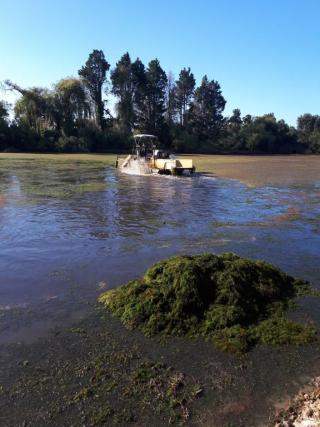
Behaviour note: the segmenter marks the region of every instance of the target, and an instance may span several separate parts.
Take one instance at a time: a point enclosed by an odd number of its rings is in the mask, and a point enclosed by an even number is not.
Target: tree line
[[[139,58],[133,61],[128,53],[124,54],[112,69],[102,50],[93,50],[84,65],[79,69],[77,78],[71,77],[62,79],[50,89],[41,87],[23,88],[8,79],[3,83],[4,89],[17,92],[21,95],[14,106],[14,118],[9,121],[9,106],[0,100],[0,150],[59,152],[89,152],[120,151],[129,150],[133,133],[149,133],[157,135],[162,145],[178,152],[213,153],[320,153],[320,115],[304,114],[297,119],[297,127],[290,126],[283,120],[277,120],[273,113],[261,116],[241,115],[240,109],[235,109],[230,117],[223,116],[226,102],[218,81],[209,79],[206,74],[198,86],[190,68],[182,68],[176,81],[171,72],[167,73],[163,70],[158,59],[151,60],[146,67]],[[116,100],[115,111],[111,113],[108,103],[108,97],[111,93]]]

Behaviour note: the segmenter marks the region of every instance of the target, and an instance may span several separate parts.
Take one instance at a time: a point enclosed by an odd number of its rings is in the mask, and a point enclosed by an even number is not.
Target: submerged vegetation
[[[106,190],[107,186],[105,179],[105,167],[113,162],[107,155],[103,162],[100,157],[94,161],[78,159],[64,160],[64,156],[59,158],[48,155],[40,155],[37,159],[37,166],[35,169],[33,159],[19,157],[10,159],[0,160],[1,169],[0,174],[0,190],[4,195],[7,191],[11,181],[7,179],[8,174],[14,167],[18,191],[29,198],[37,199],[42,197],[47,198],[68,199],[91,192],[102,192]]]
[[[11,374],[1,376],[0,392],[1,418],[6,425],[30,427],[36,425],[112,426],[143,425],[159,426],[172,424],[180,425],[188,421],[194,412],[194,405],[202,393],[202,386],[191,376],[146,355],[140,345],[134,342],[126,342],[109,326],[104,329],[104,323],[93,316],[77,326],[66,331],[62,331],[43,342],[38,341],[31,346],[18,346],[14,355],[17,359],[11,368]],[[1,355],[1,362],[7,357],[4,351]]]
[[[99,301],[104,305],[129,328],[140,328],[146,336],[160,335],[165,336],[203,336],[210,340],[220,349],[233,352],[242,352],[255,344],[303,344],[316,340],[316,331],[312,326],[295,322],[286,318],[285,313],[288,308],[293,306],[293,298],[311,293],[311,289],[308,282],[291,277],[268,263],[246,259],[231,253],[226,253],[219,256],[211,254],[188,256],[176,256],[157,263],[147,270],[143,278],[132,281],[117,289],[107,291],[100,296]]]

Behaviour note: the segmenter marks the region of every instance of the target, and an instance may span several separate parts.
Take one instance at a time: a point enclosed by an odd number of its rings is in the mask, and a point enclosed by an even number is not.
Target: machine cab
[[[141,158],[142,157],[147,159],[151,159],[152,157],[156,156],[159,151],[158,146],[159,145],[157,137],[153,135],[145,134],[138,134],[134,136],[134,142],[133,153],[137,158]]]

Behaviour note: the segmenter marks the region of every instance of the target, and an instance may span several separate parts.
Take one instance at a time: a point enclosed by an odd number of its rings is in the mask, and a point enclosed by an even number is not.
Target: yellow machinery
[[[186,172],[193,173],[195,170],[192,159],[164,158],[166,159],[160,158],[155,157],[150,159],[150,164],[151,168],[156,170],[160,173],[167,174],[180,175]]]
[[[186,173],[193,174],[195,170],[192,159],[186,159],[176,158],[173,154],[167,153],[169,152],[157,148],[157,139],[154,135],[140,134],[134,136],[134,147],[133,154],[126,157],[126,158],[120,166],[121,170],[124,172],[135,174],[149,174],[156,173],[170,175],[181,175]],[[117,161],[117,167],[118,165],[118,159]]]

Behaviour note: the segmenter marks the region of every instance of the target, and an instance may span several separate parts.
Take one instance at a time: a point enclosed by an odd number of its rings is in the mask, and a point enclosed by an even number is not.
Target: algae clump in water
[[[188,256],[176,256],[157,263],[147,270],[142,279],[132,281],[122,287],[105,292],[100,296],[99,301],[104,305],[129,328],[140,328],[146,336],[160,335],[169,336],[203,336],[212,340],[217,347],[226,351],[243,352],[256,343],[269,344],[302,344],[316,340],[316,330],[310,325],[295,322],[286,318],[285,313],[295,297],[305,295],[312,291],[308,282],[290,276],[268,263],[243,258],[231,253],[226,253],[221,255],[207,254]]]

